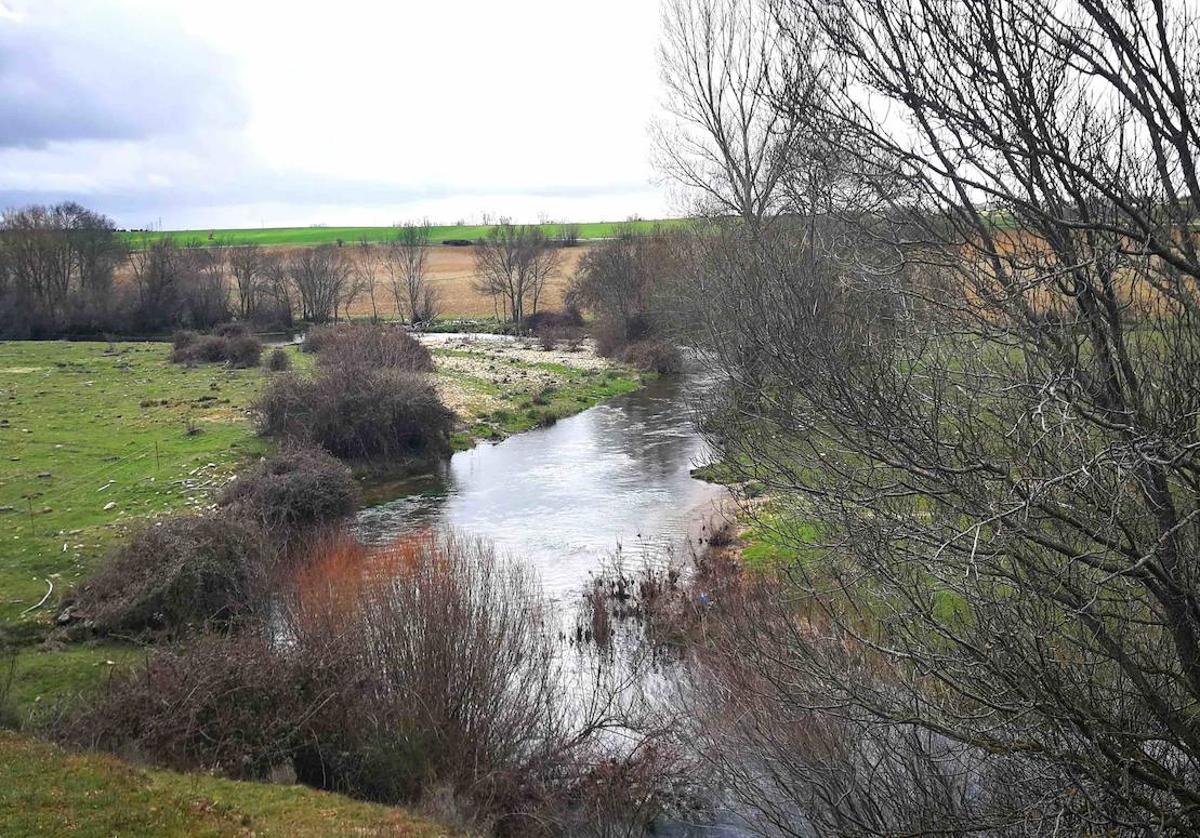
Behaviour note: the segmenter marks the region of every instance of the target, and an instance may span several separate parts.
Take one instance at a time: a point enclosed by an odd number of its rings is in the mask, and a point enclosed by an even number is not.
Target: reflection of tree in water
[[[687,407],[687,391],[692,381],[686,377],[667,377],[652,383],[645,388],[621,398],[619,408],[625,418],[611,440],[636,464],[641,476],[649,483],[660,484],[675,478],[682,472],[686,473],[691,467],[691,460],[699,450],[700,444],[690,425],[690,413]]]

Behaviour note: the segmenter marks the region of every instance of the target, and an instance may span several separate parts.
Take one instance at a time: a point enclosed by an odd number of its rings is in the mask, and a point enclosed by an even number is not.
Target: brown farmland
[[[495,313],[493,301],[475,290],[475,246],[432,246],[429,251],[427,266],[429,278],[439,294],[439,317],[492,317]],[[551,309],[560,307],[567,285],[589,245],[563,249],[558,271],[549,278],[538,308]],[[377,270],[375,300],[380,317],[393,318],[398,315],[386,271],[382,266]],[[372,301],[368,294],[364,293],[355,300],[350,309],[352,317],[369,317],[372,313]],[[304,248],[291,246],[265,248],[273,254],[291,255]],[[118,273],[118,281],[132,281],[132,269],[127,263]],[[357,247],[348,243],[343,249],[348,259],[357,260]],[[236,290],[230,278],[230,294],[236,296]]]

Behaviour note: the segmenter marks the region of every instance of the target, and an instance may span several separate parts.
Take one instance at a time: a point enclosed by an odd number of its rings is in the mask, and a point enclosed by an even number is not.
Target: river
[[[688,405],[696,379],[674,377],[661,379],[638,391],[620,396],[547,427],[516,435],[496,444],[485,443],[454,455],[438,474],[403,484],[401,497],[364,509],[357,518],[356,531],[365,542],[381,542],[423,527],[451,528],[492,540],[500,552],[528,563],[536,569],[548,599],[562,600],[580,592],[590,576],[620,548],[627,562],[685,555],[689,533],[716,511],[715,502],[725,495],[723,488],[691,478],[690,469],[707,461],[707,448],[692,426]]]
[[[700,527],[719,516],[725,489],[693,478],[690,470],[709,461],[709,450],[692,425],[690,407],[699,385],[696,376],[661,378],[638,391],[612,399],[548,427],[519,434],[495,444],[484,443],[454,455],[439,473],[398,486],[399,497],[360,511],[356,523],[357,537],[369,543],[384,542],[414,530],[450,528],[492,540],[502,554],[527,562],[537,570],[547,599],[560,605],[558,612],[569,624],[573,610],[570,605],[588,585],[591,574],[603,568],[620,549],[628,568],[645,561],[683,560]],[[667,838],[747,836],[730,810],[716,802],[715,818],[704,824],[660,821],[656,831]]]

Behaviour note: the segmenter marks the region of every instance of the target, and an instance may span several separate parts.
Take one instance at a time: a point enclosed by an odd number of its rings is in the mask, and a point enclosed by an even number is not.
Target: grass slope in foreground
[[[443,828],[398,809],[354,801],[341,796],[301,787],[232,781],[207,776],[137,768],[108,755],[67,753],[55,747],[10,733],[0,732],[0,832],[5,835],[144,836],[279,836],[290,838],[351,835],[432,838],[449,834]]]
[[[137,247],[146,241],[168,236],[182,244],[192,241],[204,243],[219,242],[232,245],[248,244],[305,246],[343,242],[350,245],[365,236],[370,241],[383,241],[395,238],[396,228],[388,226],[335,227],[310,226],[283,228],[239,228],[180,230],[144,233],[138,232],[121,233],[121,237],[129,245]],[[687,219],[663,219],[619,222],[591,222],[577,225],[579,238],[583,240],[611,238],[619,228],[629,226],[638,231],[648,233],[659,227],[672,228],[684,226],[691,222]],[[474,240],[485,236],[491,227],[487,225],[443,225],[430,227],[430,241],[436,245],[449,240]],[[557,237],[564,225],[556,224],[537,224],[548,237]]]

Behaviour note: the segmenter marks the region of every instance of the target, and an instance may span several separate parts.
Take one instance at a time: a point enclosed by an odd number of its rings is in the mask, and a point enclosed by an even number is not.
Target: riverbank
[[[6,537],[0,542],[0,639],[12,662],[0,671],[0,724],[24,725],[48,718],[145,654],[138,646],[118,643],[45,644],[60,597],[92,571],[106,551],[149,517],[209,506],[213,495],[234,473],[269,450],[270,444],[255,434],[250,408],[268,374],[260,369],[235,370],[213,365],[189,367],[168,363],[169,348],[160,343],[0,342],[0,517]],[[82,834],[109,834],[115,817],[135,834],[183,834],[189,821],[177,818],[192,807],[213,834],[283,834],[341,834],[347,828],[363,834],[445,834],[398,809],[368,807],[304,790],[138,770],[109,757],[72,756],[23,737],[7,736],[0,744],[2,786],[33,791],[0,798],[0,831],[85,822]],[[464,337],[438,337],[433,348],[435,386],[459,418],[454,443],[459,450],[545,425],[643,385],[641,376],[595,356],[588,347],[547,351],[522,341],[494,341]],[[309,370],[314,359],[293,346],[283,348],[297,370]],[[60,794],[36,793],[46,784],[69,790]],[[171,789],[192,788],[194,797],[178,797]],[[96,787],[112,792],[88,799]],[[241,831],[223,831],[232,823],[243,824]]]
[[[335,835],[400,836],[407,838],[436,838],[450,834],[444,827],[398,808],[365,803],[300,786],[232,781],[208,776],[137,767],[111,756],[99,754],[72,754],[42,742],[0,730],[0,832],[6,835],[143,836],[279,836],[283,838],[304,838]]]
[[[148,518],[209,505],[213,493],[238,470],[270,449],[269,443],[256,435],[249,409],[269,374],[260,369],[231,370],[218,365],[182,366],[167,362],[169,347],[160,343],[0,342],[0,520],[5,536],[0,542],[0,641],[18,653],[11,695],[20,715],[74,696],[138,653],[135,647],[111,644],[43,650],[59,597],[88,575],[109,548]],[[433,348],[436,384],[460,418],[454,442],[459,449],[549,423],[641,385],[640,376],[597,357],[585,347],[576,352],[543,351],[517,341],[442,340]],[[295,368],[304,371],[314,360],[296,347],[285,347]]]

